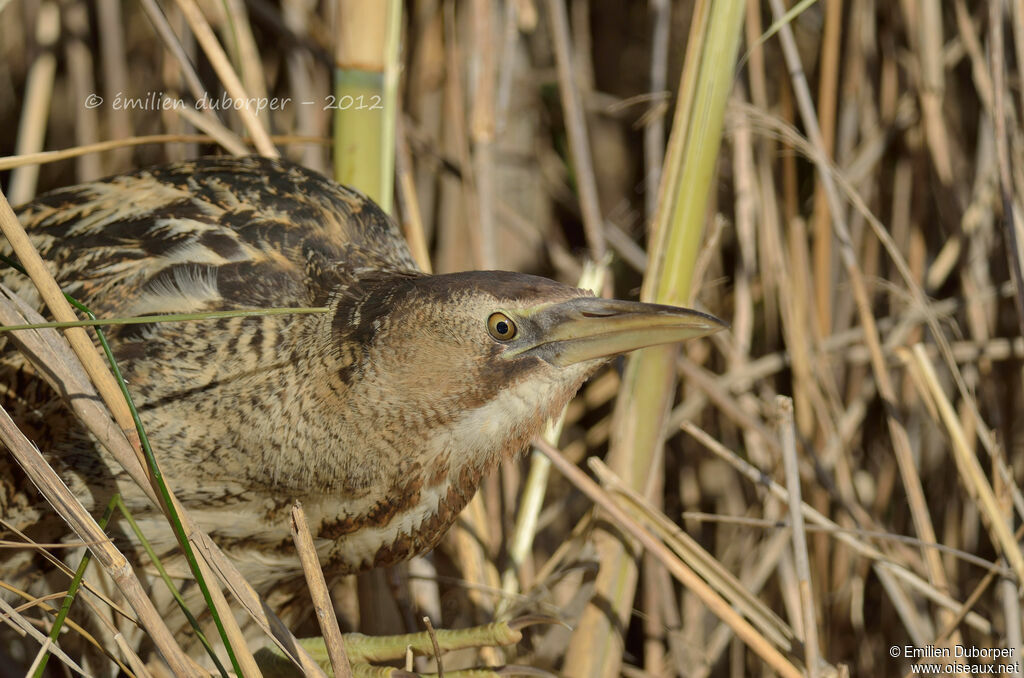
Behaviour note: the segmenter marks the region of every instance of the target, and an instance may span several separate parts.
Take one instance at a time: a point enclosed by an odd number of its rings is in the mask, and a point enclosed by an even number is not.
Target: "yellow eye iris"
[[[508,341],[515,337],[517,332],[516,325],[509,317],[502,313],[496,312],[491,315],[488,320],[488,333],[495,339],[502,341]]]

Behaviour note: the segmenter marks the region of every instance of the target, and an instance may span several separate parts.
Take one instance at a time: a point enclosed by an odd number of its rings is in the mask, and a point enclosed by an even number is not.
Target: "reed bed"
[[[595,375],[532,453],[492,476],[435,553],[391,570],[340,579],[304,562],[321,623],[285,630],[180,506],[182,532],[224,618],[222,671],[265,676],[259,646],[277,643],[298,675],[319,675],[348,663],[336,630],[394,634],[516,620],[511,645],[446,653],[442,670],[511,664],[569,676],[912,675],[913,662],[938,662],[950,672],[1021,672],[1024,508],[1021,412],[1024,317],[1021,232],[1024,2],[979,1],[731,0],[547,0],[378,2],[343,0],[0,1],[0,187],[15,206],[46,189],[212,152],[278,154],[362,188],[393,211],[424,270],[508,269],[539,273],[620,297],[689,305],[725,318],[732,330],[700,342],[639,352]],[[151,664],[123,641],[104,648],[127,675],[195,675],[200,671],[148,606],[131,565],[110,543],[21,432],[0,416],[2,438],[73,531],[121,586],[123,613],[138,619],[163,658]],[[39,329],[23,340],[52,370],[57,391],[101,394],[75,411],[145,488],[154,487],[129,407],[85,331]],[[0,677],[34,675],[34,658],[15,654],[13,638],[29,632],[43,644],[64,591],[49,600],[0,594]],[[32,273],[57,321],[77,318],[43,270]],[[1,525],[0,549],[45,549],[61,560],[68,545],[30,544]],[[62,636],[79,633],[77,621],[115,601],[73,606]],[[327,638],[321,669],[291,635]],[[31,309],[1,304],[3,325],[42,321]],[[78,658],[62,653],[59,638],[48,675],[71,675]],[[232,611],[267,632],[263,644],[244,641]],[[16,248],[19,236],[6,202],[0,200],[0,223]],[[301,506],[293,512],[297,549],[307,551]],[[438,671],[438,662],[419,657],[415,670]]]

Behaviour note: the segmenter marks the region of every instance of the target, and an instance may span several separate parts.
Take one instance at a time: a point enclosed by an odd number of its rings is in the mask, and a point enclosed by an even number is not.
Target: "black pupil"
[[[508,333],[509,329],[508,324],[504,321],[499,321],[496,325],[496,329],[499,334],[503,335]]]

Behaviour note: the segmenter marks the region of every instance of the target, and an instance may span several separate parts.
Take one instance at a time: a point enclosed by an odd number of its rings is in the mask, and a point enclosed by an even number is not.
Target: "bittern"
[[[326,307],[327,312],[122,326],[107,332],[164,473],[183,504],[261,593],[303,579],[288,524],[291,503],[302,500],[324,570],[332,574],[353,573],[398,562],[433,548],[477,490],[482,477],[502,461],[516,457],[605,360],[629,350],[709,334],[724,327],[716,318],[690,309],[599,298],[577,288],[535,276],[494,270],[431,275],[419,271],[393,221],[365,196],[287,161],[247,157],[205,159],[161,167],[54,191],[19,209],[17,213],[62,288],[104,317],[276,307]],[[30,366],[8,346],[3,352],[0,396],[90,511],[101,511],[114,492],[120,492],[159,555],[173,554],[177,545],[163,518],[104,449],[53,406],[54,397],[37,386]],[[41,542],[59,541],[53,517],[8,454],[0,462],[0,510],[6,523]],[[0,551],[0,580],[26,588],[46,570],[34,551]],[[28,279],[8,269],[2,283],[39,305]]]

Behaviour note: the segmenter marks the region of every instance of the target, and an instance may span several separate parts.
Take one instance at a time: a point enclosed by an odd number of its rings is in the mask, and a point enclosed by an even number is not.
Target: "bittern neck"
[[[407,442],[416,449],[388,446],[375,448],[379,459],[387,459],[391,472],[382,481],[383,492],[362,497],[358,509],[339,513],[328,501],[319,507],[319,537],[328,540],[322,557],[335,566],[351,570],[390,565],[433,548],[474,494],[482,478],[500,462],[513,457],[528,445],[529,437],[562,408],[575,391],[579,384],[539,397],[536,384],[525,380],[502,391],[498,397],[476,408],[463,411],[446,425],[423,429],[422,434]],[[581,382],[590,369],[579,369]],[[346,500],[346,509],[352,508],[353,502]]]

